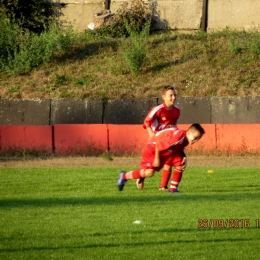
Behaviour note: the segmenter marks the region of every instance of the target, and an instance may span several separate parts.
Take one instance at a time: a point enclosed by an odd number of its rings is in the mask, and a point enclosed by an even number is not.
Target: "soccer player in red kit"
[[[141,162],[141,169],[131,171],[127,172],[123,171],[120,172],[117,184],[119,191],[122,191],[124,186],[128,180],[132,179],[136,179],[152,177],[156,171],[160,171],[165,163],[175,166],[174,175],[173,173],[170,189],[169,187],[169,192],[174,193],[178,192],[178,186],[180,182],[182,177],[182,173],[186,166],[186,160],[182,159],[187,156],[184,153],[184,148],[189,144],[193,144],[197,142],[202,136],[205,132],[201,125],[197,124],[192,124],[187,131],[176,128],[168,128],[159,132],[151,137],[143,151]]]
[[[154,136],[158,132],[167,128],[177,128],[177,121],[180,115],[180,109],[174,104],[177,96],[176,92],[173,86],[169,85],[162,88],[162,98],[164,101],[163,103],[152,108],[146,117],[144,121],[143,127],[147,130],[150,137]],[[163,168],[161,181],[160,183],[159,190],[167,190],[168,188],[167,186],[172,172],[171,165],[165,164]],[[144,178],[139,178],[136,182],[138,188],[143,190],[144,184]]]

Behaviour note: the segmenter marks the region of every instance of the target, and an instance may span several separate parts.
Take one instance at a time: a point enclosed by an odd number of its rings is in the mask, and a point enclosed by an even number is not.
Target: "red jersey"
[[[169,128],[159,132],[155,135],[151,137],[149,142],[144,148],[141,161],[141,165],[142,169],[153,169],[159,172],[165,163],[170,166],[177,166],[181,165],[182,161],[185,156],[184,149],[188,144],[188,141],[186,137],[186,131],[175,128]],[[155,146],[157,146],[159,150],[160,154],[160,166],[156,167],[153,166],[153,162],[155,157]]]
[[[172,109],[168,109],[164,102],[161,104],[156,106],[152,108],[146,117],[144,121],[143,127],[146,129],[147,127],[151,127],[154,133],[155,132],[156,133],[166,128],[170,128],[178,126],[177,125],[177,121],[180,115],[180,108],[174,105]]]
[[[188,141],[186,137],[186,132],[188,131],[178,129],[176,128],[171,128],[160,131],[153,136],[150,138],[149,143],[156,144],[161,155],[166,155],[178,152],[183,152],[184,148],[188,145]]]

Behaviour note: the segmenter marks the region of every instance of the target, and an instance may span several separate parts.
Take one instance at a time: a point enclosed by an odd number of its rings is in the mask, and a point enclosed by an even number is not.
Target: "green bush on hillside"
[[[76,33],[69,29],[62,29],[53,24],[50,26],[48,32],[47,30],[38,35],[28,30],[21,28],[18,24],[11,22],[7,19],[0,19],[0,32],[1,30],[0,39],[0,71],[5,72],[11,75],[15,75],[29,72],[40,65],[49,62],[57,56],[69,50],[69,49],[76,40]]]
[[[36,33],[40,33],[48,29],[51,24],[55,21],[57,21],[57,19],[61,13],[60,11],[61,5],[57,5],[53,4],[51,0],[25,0],[27,1],[19,0],[2,0],[0,4],[0,14],[6,17],[11,21],[17,24],[22,28]]]
[[[141,29],[141,33],[135,26],[134,20],[133,22],[131,19],[129,23],[126,19],[125,22],[125,26],[130,36],[130,37],[123,42],[122,47],[123,51],[123,55],[128,66],[129,66],[130,70],[133,74],[138,74],[141,70],[145,61],[147,53],[146,42],[147,38],[149,35],[151,21],[149,20],[145,23],[143,28]]]
[[[0,4],[0,71],[15,75],[29,72],[40,65],[52,60],[56,53],[61,53],[68,50],[75,38],[75,34],[69,29],[66,31],[58,26],[57,18],[60,14],[60,5],[55,5],[49,0],[29,0],[25,1],[17,0],[2,0]]]
[[[97,36],[108,37],[116,38],[129,37],[131,33],[127,27],[127,24],[132,24],[135,28],[136,32],[140,33],[144,28],[146,23],[151,21],[154,6],[151,1],[145,2],[142,0],[130,0],[130,2],[124,2],[114,15],[108,24],[104,24],[99,28],[95,29],[92,33]],[[151,26],[151,22],[149,30],[150,32]],[[128,9],[128,5],[130,6]]]

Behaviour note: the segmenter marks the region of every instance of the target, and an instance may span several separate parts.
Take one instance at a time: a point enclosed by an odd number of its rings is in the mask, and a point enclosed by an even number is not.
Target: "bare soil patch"
[[[66,157],[36,158],[0,158],[0,168],[4,168],[7,167],[11,168],[32,167],[30,168],[37,167],[122,167],[139,167],[140,160],[140,156],[132,157],[114,157],[113,160],[108,160],[104,158],[100,157],[89,157],[71,156]],[[230,156],[226,157],[218,156],[213,157],[209,156],[189,156],[188,159],[188,166],[193,166],[226,167],[232,166],[249,167],[260,167],[260,160],[259,156]]]

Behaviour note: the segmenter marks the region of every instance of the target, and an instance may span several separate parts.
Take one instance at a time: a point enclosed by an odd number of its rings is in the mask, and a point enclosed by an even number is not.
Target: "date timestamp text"
[[[254,221],[254,226],[250,221],[249,219],[198,219],[197,228],[233,228],[231,229],[238,228],[249,228],[253,226],[257,228],[259,228],[260,222],[259,218]]]

